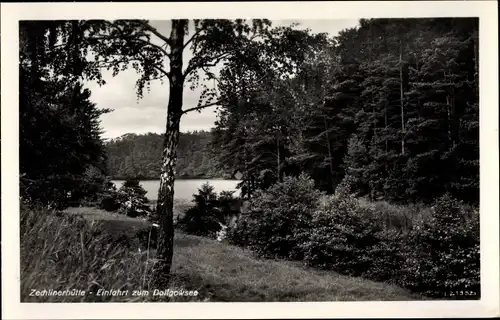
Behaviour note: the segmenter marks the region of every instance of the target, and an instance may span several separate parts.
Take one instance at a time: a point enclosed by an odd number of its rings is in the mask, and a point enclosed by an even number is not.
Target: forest
[[[64,288],[67,284],[92,290],[105,286],[148,290],[171,285],[203,290],[198,301],[289,301],[475,299],[480,299],[479,204],[479,53],[478,18],[421,18],[417,19],[361,19],[358,25],[331,36],[295,26],[274,26],[270,20],[171,20],[168,34],[146,20],[24,21],[20,24],[19,92],[21,236],[21,290],[24,297],[31,287]],[[142,98],[152,81],[167,80],[170,90],[166,108],[166,128],[163,134],[127,135],[105,143],[99,117],[114,110],[101,108],[91,101],[91,91],[84,87],[87,80],[106,86],[101,70],[111,70],[114,76],[131,67],[137,72],[136,95]],[[210,185],[201,186],[189,209],[179,213],[174,205],[174,181],[181,176],[223,177],[241,172],[241,197],[237,198],[230,192],[215,193]],[[182,116],[213,107],[218,118],[210,132],[181,133]],[[151,207],[137,179],[159,177],[158,201]],[[198,106],[184,107],[184,92],[189,87],[203,89]],[[119,191],[112,185],[111,178],[128,178]],[[183,53],[189,50],[193,57],[184,62]],[[76,301],[104,301],[88,296]],[[128,297],[106,301],[139,301]],[[289,274],[297,275],[290,286]]]
[[[108,175],[115,179],[125,179],[131,177],[141,179],[158,179],[160,175],[161,160],[163,140],[162,134],[149,133],[143,135],[129,134],[107,141],[105,145],[106,146]],[[230,170],[222,170],[212,146],[212,133],[208,131],[192,131],[194,132],[180,133],[179,144],[177,151],[177,177],[182,178],[230,178],[232,173]]]
[[[268,85],[247,89],[237,97],[223,105],[216,126],[217,143],[220,149],[220,161],[228,166],[240,168],[250,192],[261,184],[268,186],[286,176],[306,172],[313,178],[318,188],[331,193],[340,181],[347,178],[358,195],[398,202],[431,202],[446,192],[470,203],[477,203],[479,196],[479,154],[478,19],[373,19],[360,21],[360,27],[344,30],[336,37],[319,39],[313,44],[315,48],[306,56],[295,77],[286,79],[269,79]],[[226,90],[235,90],[230,85]]]

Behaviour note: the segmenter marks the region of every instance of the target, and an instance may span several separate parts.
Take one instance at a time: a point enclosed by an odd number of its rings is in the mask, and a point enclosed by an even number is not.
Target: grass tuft
[[[394,231],[406,234],[413,228],[418,226],[421,227],[425,222],[430,220],[432,215],[432,210],[430,206],[421,204],[409,204],[405,205],[393,204],[386,201],[376,201],[372,202],[362,198],[358,198],[359,204],[363,207],[372,209],[372,212],[377,215],[377,220],[382,228],[387,231]]]

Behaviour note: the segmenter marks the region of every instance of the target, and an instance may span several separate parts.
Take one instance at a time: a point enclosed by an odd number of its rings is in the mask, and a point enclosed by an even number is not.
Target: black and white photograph
[[[456,311],[473,302],[479,314],[499,315],[498,294],[498,229],[498,88],[498,46],[484,48],[494,38],[484,33],[482,16],[472,14],[419,16],[372,14],[354,2],[348,8],[359,7],[361,15],[308,16],[267,14],[265,9],[248,14],[235,3],[235,13],[218,15],[216,9],[229,4],[213,3],[213,14],[176,17],[175,12],[144,14],[103,14],[97,2],[87,16],[58,14],[55,2],[50,16],[20,15],[11,25],[15,34],[14,78],[4,68],[4,26],[2,22],[2,172],[11,171],[2,183],[2,226],[9,215],[9,228],[16,243],[17,270],[7,293],[24,310],[44,303],[75,306],[98,302],[101,309],[112,303],[168,309],[171,304],[185,309],[195,305],[200,314],[213,303],[272,302],[314,302],[378,302],[383,310],[385,302],[415,302],[424,310],[427,302],[456,303]],[[2,20],[11,12],[23,11],[2,5]],[[3,103],[7,91],[17,105]],[[2,262],[6,242],[2,228]],[[491,97],[482,96],[487,85]],[[494,56],[494,62],[481,59]]]

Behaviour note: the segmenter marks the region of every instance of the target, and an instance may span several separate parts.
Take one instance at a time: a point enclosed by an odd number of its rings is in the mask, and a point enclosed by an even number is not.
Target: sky
[[[91,90],[91,100],[100,108],[108,108],[113,110],[112,112],[101,116],[101,126],[104,132],[102,136],[104,139],[115,138],[127,133],[143,134],[148,132],[161,133],[165,131],[167,105],[169,94],[168,82],[166,78],[163,84],[159,81],[152,82],[150,92],[145,92],[142,99],[137,99],[135,85],[139,75],[131,68],[113,77],[109,71],[103,71],[103,77],[106,82],[105,86],[100,86],[95,82],[87,82],[85,86]],[[308,28],[314,33],[326,32],[333,36],[337,35],[340,30],[357,26],[358,20],[273,20],[272,26],[287,26],[293,23],[299,23],[298,28],[303,29]],[[205,109],[201,112],[190,112],[184,115],[181,121],[180,128],[181,132],[197,130],[208,130],[213,127],[217,117],[215,107]],[[197,106],[200,90],[191,91],[187,83],[184,93],[184,109]],[[170,31],[170,21],[151,21],[150,23],[162,34],[169,35]],[[185,66],[192,55],[187,49],[184,55]],[[157,37],[152,42],[160,43]]]

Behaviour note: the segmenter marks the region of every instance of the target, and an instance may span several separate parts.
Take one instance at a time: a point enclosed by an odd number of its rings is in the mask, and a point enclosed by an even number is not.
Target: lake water
[[[174,186],[174,199],[182,199],[191,200],[193,195],[198,193],[198,189],[206,182],[210,183],[218,194],[223,191],[235,191],[233,195],[238,197],[240,194],[240,190],[235,188],[240,181],[240,180],[207,179],[206,179],[176,179]],[[160,181],[158,180],[145,180],[140,182],[141,186],[147,191],[146,197],[150,200],[157,200]],[[117,188],[120,188],[125,180],[113,180],[113,182]]]

